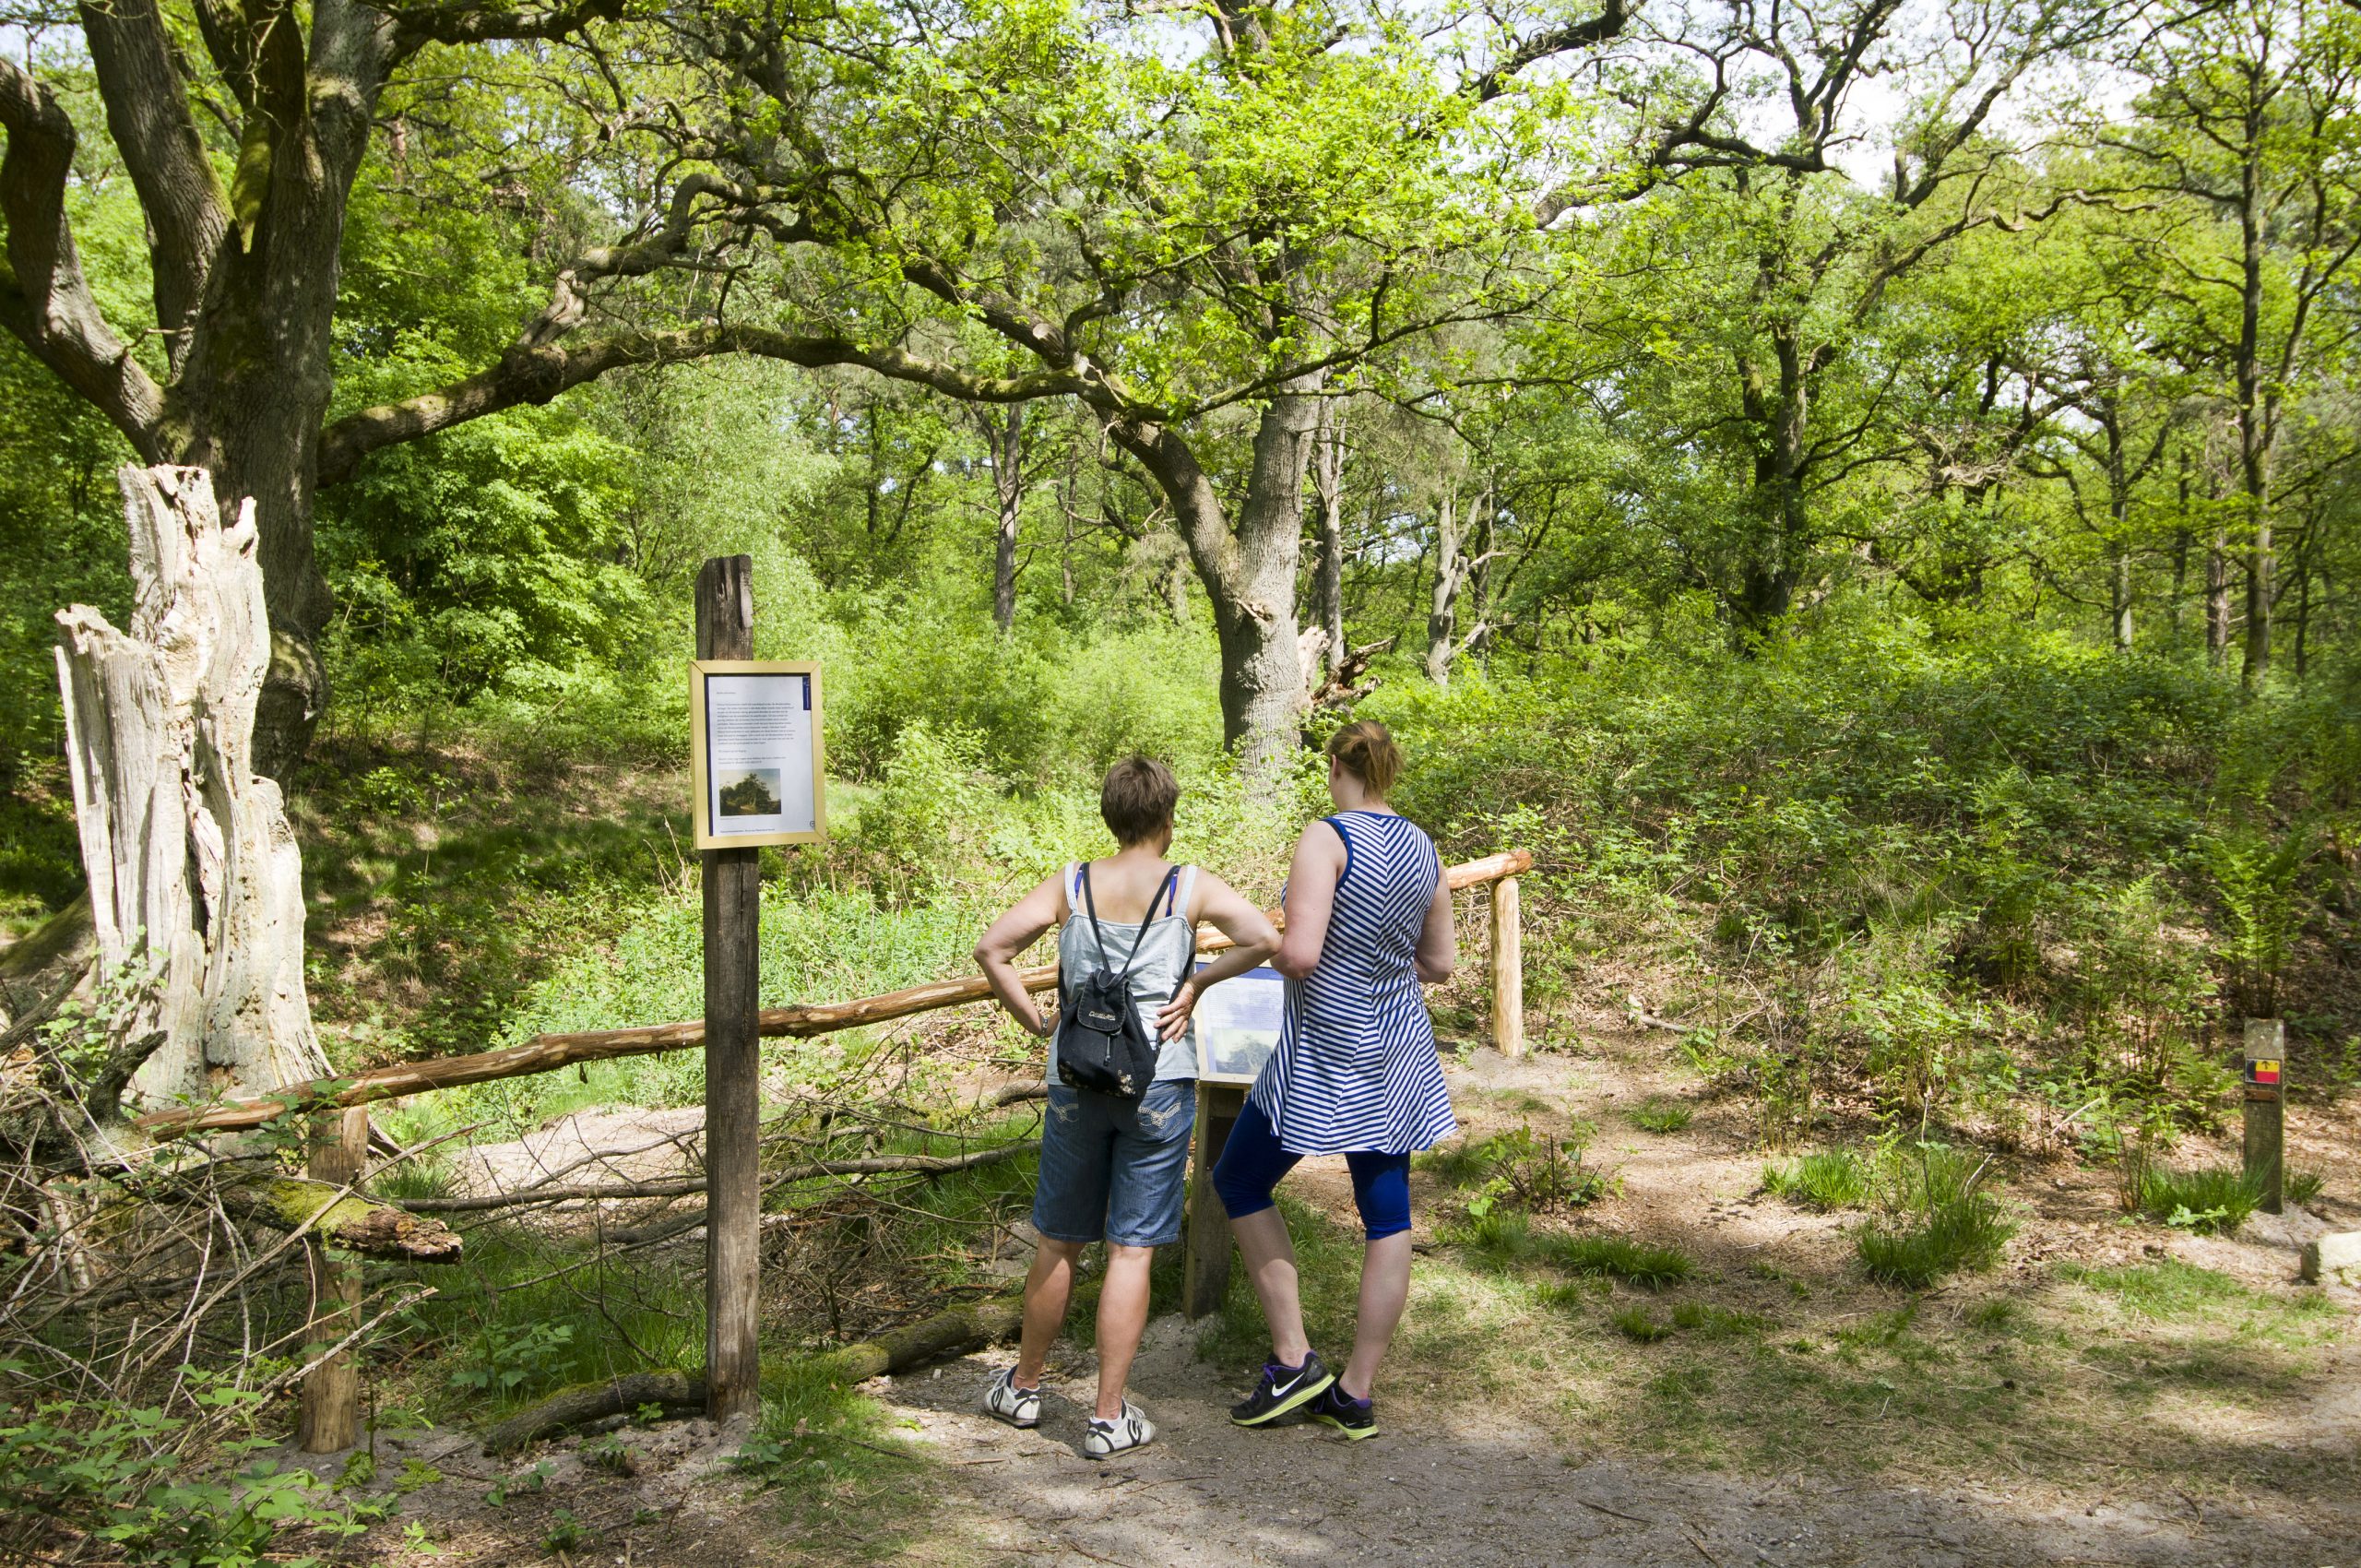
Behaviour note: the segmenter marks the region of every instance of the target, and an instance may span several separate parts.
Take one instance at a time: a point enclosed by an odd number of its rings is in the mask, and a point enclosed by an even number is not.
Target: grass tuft
[[[1650,1100],[1628,1112],[1630,1121],[1642,1130],[1657,1134],[1676,1134],[1688,1128],[1693,1120],[1694,1109],[1683,1102]]]
[[[1762,1186],[1773,1194],[1795,1199],[1825,1211],[1862,1206],[1871,1191],[1871,1170],[1869,1162],[1849,1149],[1833,1149],[1809,1154],[1788,1165],[1766,1163],[1762,1171]]]
[[[2145,1171],[2140,1185],[2140,1208],[2143,1214],[2166,1225],[2205,1234],[2234,1235],[2260,1204],[2262,1194],[2260,1183],[2248,1178],[2241,1169],[2226,1167],[2177,1170],[2157,1167]]]
[[[2308,1205],[2319,1197],[2324,1188],[2324,1178],[2319,1171],[2291,1171],[2286,1175],[2284,1182],[2284,1196],[2290,1202],[2301,1205]]]
[[[1610,1317],[1610,1324],[1616,1330],[1633,1341],[1643,1344],[1655,1342],[1670,1336],[1675,1330],[1672,1325],[1658,1319],[1643,1306],[1634,1305],[1619,1311]]]
[[[1888,1199],[1889,1218],[1862,1226],[1856,1238],[1857,1252],[1870,1277],[1881,1282],[1922,1289],[1955,1271],[1989,1269],[2015,1228],[1984,1183],[1984,1166],[1967,1152],[1926,1144],[1913,1155],[1901,1156]]]

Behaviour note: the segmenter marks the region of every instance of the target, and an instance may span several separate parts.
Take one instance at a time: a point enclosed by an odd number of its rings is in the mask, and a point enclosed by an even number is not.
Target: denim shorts
[[[1154,1082],[1139,1100],[1126,1100],[1051,1082],[1044,1127],[1032,1224],[1047,1239],[1072,1243],[1105,1241],[1137,1247],[1173,1243],[1180,1238],[1189,1150],[1195,1114],[1195,1084],[1192,1079]]]

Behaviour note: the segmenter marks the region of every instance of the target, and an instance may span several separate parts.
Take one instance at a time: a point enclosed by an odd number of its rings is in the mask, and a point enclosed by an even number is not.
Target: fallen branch
[[[683,1416],[702,1413],[707,1401],[705,1378],[677,1373],[636,1373],[568,1389],[494,1425],[484,1436],[482,1446],[488,1455],[511,1453],[541,1437],[652,1405],[661,1408],[667,1415]]]
[[[463,1239],[438,1220],[422,1218],[334,1183],[291,1176],[270,1176],[224,1183],[218,1194],[225,1209],[240,1219],[287,1231],[300,1231],[308,1224],[324,1241],[364,1255],[424,1263],[458,1262]]]
[[[484,1435],[483,1451],[491,1455],[513,1452],[538,1439],[655,1404],[672,1416],[702,1412],[706,1392],[704,1379],[677,1373],[640,1373],[569,1389],[495,1425]],[[838,1383],[852,1383],[906,1369],[924,1361],[1012,1337],[1021,1324],[1021,1310],[1014,1301],[1001,1301],[958,1307],[868,1340],[824,1353],[813,1362]]]
[[[134,1126],[158,1139],[258,1126],[296,1109],[314,1111],[552,1071],[587,1063],[702,1047],[706,1029],[701,1020],[624,1029],[540,1035],[516,1046],[486,1052],[387,1066],[340,1078],[323,1078],[285,1086],[262,1098],[198,1108],[174,1108],[136,1117]],[[991,993],[982,977],[977,976],[931,983],[848,1002],[762,1009],[756,1033],[764,1039],[809,1038],[928,1011],[987,1000]],[[1447,869],[1446,882],[1453,890],[1522,873],[1532,866],[1530,852],[1513,849]],[[1020,971],[1026,991],[1049,991],[1059,983],[1056,964]],[[1222,952],[1233,944],[1214,933],[1198,943],[1199,953]],[[1280,911],[1269,911],[1275,924],[1285,924]]]

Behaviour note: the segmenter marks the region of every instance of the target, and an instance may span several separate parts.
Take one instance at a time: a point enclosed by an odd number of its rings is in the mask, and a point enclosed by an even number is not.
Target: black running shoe
[[[1372,1437],[1378,1433],[1371,1399],[1354,1399],[1345,1392],[1340,1383],[1334,1383],[1306,1407],[1309,1420],[1335,1428],[1348,1440],[1357,1441]]]
[[[1335,1375],[1323,1366],[1315,1353],[1308,1352],[1302,1366],[1291,1368],[1266,1361],[1256,1389],[1247,1399],[1233,1406],[1230,1417],[1235,1424],[1250,1427],[1263,1425],[1306,1404],[1335,1383]]]

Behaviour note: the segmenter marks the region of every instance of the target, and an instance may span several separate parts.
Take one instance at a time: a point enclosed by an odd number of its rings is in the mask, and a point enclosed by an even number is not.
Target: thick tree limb
[[[227,234],[230,214],[224,194],[202,143],[157,0],[86,0],[78,11],[112,134],[139,198],[148,225],[157,326],[165,334],[172,362],[179,364],[203,296],[208,274]],[[296,49],[299,75],[301,54],[291,20],[280,18],[280,32]]]
[[[1052,371],[1003,377],[979,376],[889,347],[871,348],[834,336],[800,336],[755,327],[711,326],[661,333],[627,333],[567,347],[555,344],[513,349],[495,365],[433,393],[355,412],[329,426],[322,439],[318,481],[323,488],[350,479],[364,457],[384,446],[403,443],[514,407],[540,404],[623,366],[670,364],[735,352],[777,359],[808,367],[855,365],[975,402],[1014,402],[1083,391],[1083,378],[1072,373]]]
[[[295,1177],[276,1175],[225,1182],[219,1191],[224,1207],[241,1219],[291,1232],[310,1224],[314,1233],[328,1243],[367,1255],[415,1262],[455,1263],[460,1258],[463,1239],[441,1221],[421,1217],[333,1183]]]
[[[155,428],[162,408],[161,392],[102,316],[84,274],[65,209],[65,195],[77,143],[71,119],[48,89],[11,60],[0,56],[0,128],[8,133],[6,155],[0,158],[0,218],[6,220],[6,253],[0,259],[0,320],[32,353],[113,422],[148,461],[157,461]]]
[[[1553,55],[1609,42],[1620,34],[1631,19],[1630,0],[1607,0],[1599,15],[1585,21],[1550,29],[1521,42],[1473,83],[1477,101],[1486,103],[1515,89],[1514,77],[1529,66]]]
[[[625,9],[625,0],[583,0],[529,9],[472,4],[461,0],[447,4],[390,9],[396,38],[397,59],[404,58],[429,43],[463,44],[502,41],[558,39],[577,32],[594,21],[617,19]]]

